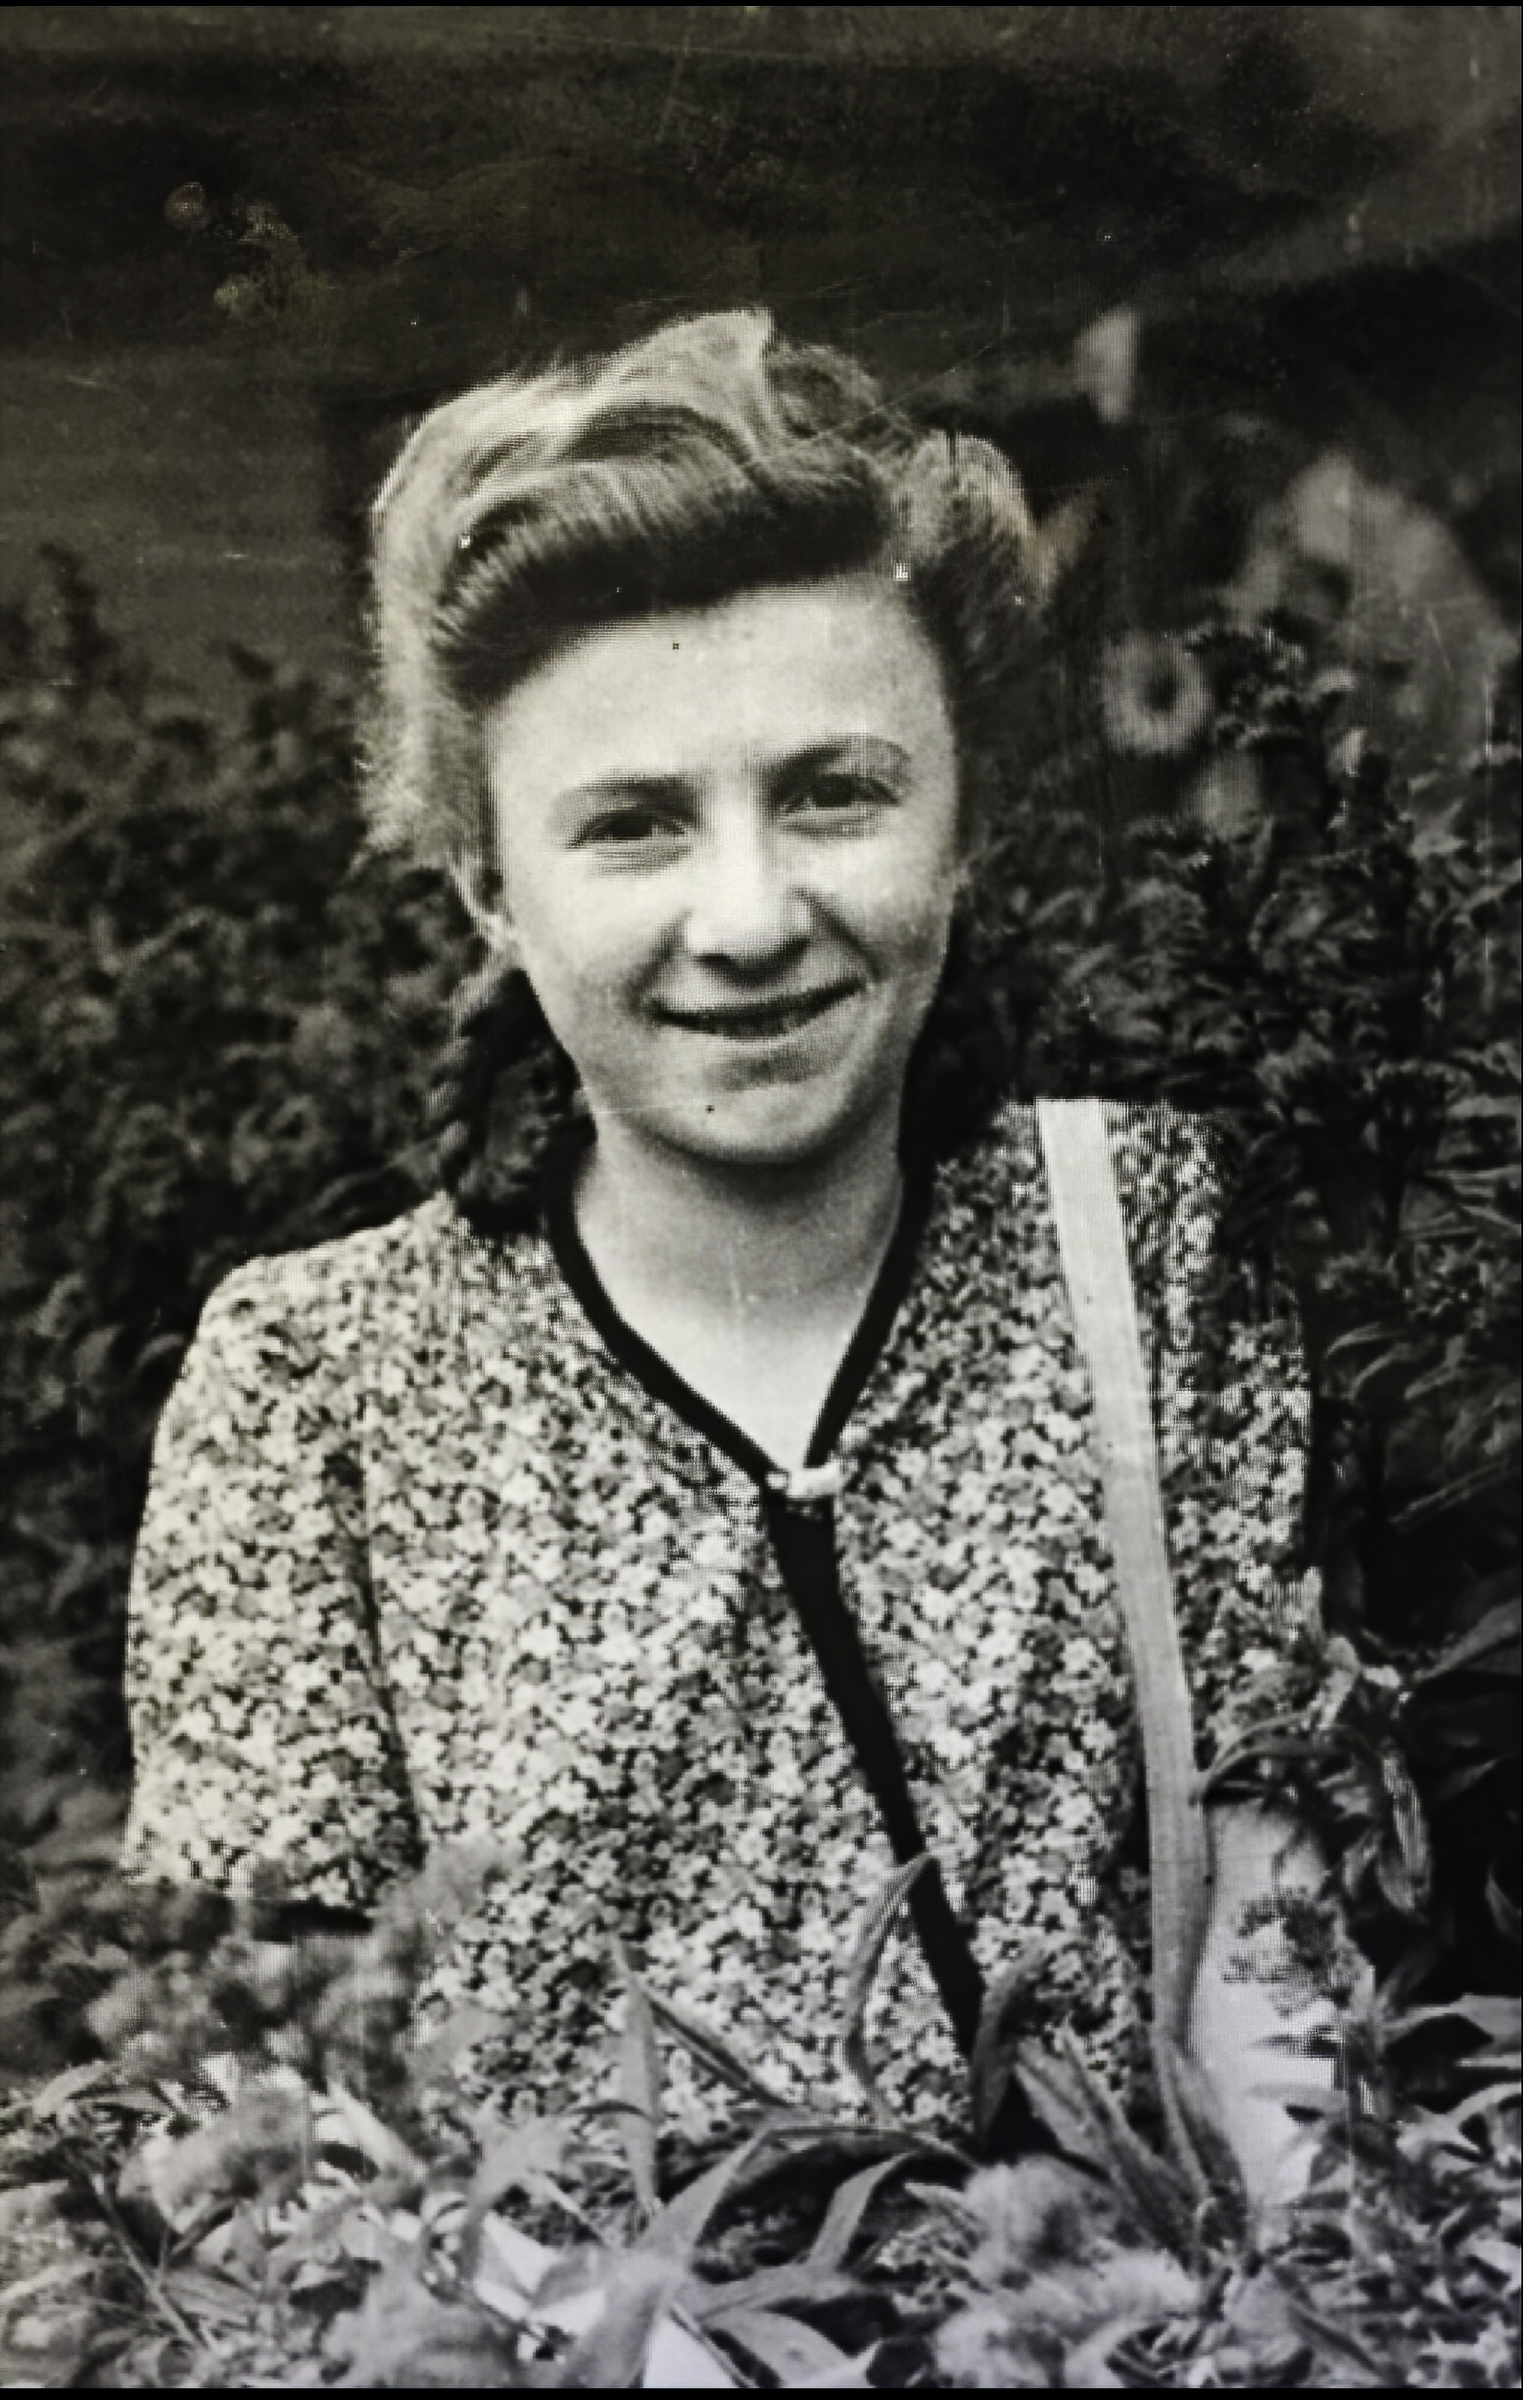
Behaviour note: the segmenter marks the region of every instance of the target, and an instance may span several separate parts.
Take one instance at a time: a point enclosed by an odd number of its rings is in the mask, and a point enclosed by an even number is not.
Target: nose
[[[811,926],[809,902],[786,843],[761,807],[721,807],[717,809],[691,859],[691,895],[685,926],[685,945],[693,957],[751,972],[773,968],[808,942]]]

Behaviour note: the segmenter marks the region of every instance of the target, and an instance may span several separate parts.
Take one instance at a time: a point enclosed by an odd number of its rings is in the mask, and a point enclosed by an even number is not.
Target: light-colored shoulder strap
[[[1203,1812],[1197,1797],[1192,1717],[1167,1551],[1156,1442],[1129,1255],[1102,1102],[1039,1102],[1037,1115],[1059,1248],[1080,1344],[1089,1369],[1103,1493],[1118,1590],[1131,1654],[1144,1751],[1149,1820],[1155,2028],[1183,2050],[1187,2044],[1189,2012],[1209,1904],[1209,1857]]]

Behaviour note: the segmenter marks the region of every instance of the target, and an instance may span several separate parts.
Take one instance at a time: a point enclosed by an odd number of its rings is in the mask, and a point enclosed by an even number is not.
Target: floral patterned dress
[[[256,1860],[277,1862],[291,1897],[359,1910],[441,1844],[491,1842],[501,1868],[437,1965],[427,2014],[468,1996],[497,2014],[480,2066],[510,2106],[550,2106],[589,2089],[589,2061],[616,2015],[615,1935],[667,1999],[748,2053],[785,2094],[839,2105],[845,1966],[865,1902],[894,1864],[886,1833],[780,1569],[764,1459],[619,1322],[577,1240],[568,1202],[532,1237],[482,1239],[443,1196],[383,1228],[238,1271],[214,1294],[161,1426],[135,1577],[129,1677],[138,1771],[125,1855],[130,1873],[238,1887]],[[929,1179],[903,1223],[819,1429],[838,1587],[894,1730],[918,1821],[985,1977],[1025,1956],[1036,2030],[1063,2025],[1124,2096],[1145,2071],[1146,1881],[1138,1733],[1091,1436],[1091,1399],[1063,1284],[1033,1109],[1012,1105],[980,1143]],[[1209,1127],[1171,1111],[1107,1108],[1150,1369],[1178,1603],[1202,1764],[1254,1718],[1311,1704],[1324,1671],[1313,1580],[1298,1567],[1308,1405],[1291,1320],[1247,1283],[1204,1329],[1219,1207]],[[966,2075],[923,1950],[908,1924],[891,1940],[868,2031],[887,2097],[924,2122],[955,2117]]]

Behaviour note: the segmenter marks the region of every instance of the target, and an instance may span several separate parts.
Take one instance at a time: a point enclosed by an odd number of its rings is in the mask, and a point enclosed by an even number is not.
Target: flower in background
[[[1110,748],[1137,756],[1161,757],[1180,756],[1190,750],[1210,725],[1212,709],[1211,685],[1197,657],[1174,636],[1134,631],[1108,646],[1101,674],[1100,689],[1102,720]]]

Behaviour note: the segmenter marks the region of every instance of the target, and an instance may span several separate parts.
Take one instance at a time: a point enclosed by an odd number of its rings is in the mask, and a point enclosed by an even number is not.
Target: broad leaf
[[[622,2105],[617,2125],[638,2204],[647,2218],[653,2217],[659,2205],[656,2175],[657,2144],[661,2120],[661,2068],[653,2011],[619,1944],[617,1954],[625,1986],[624,2016],[617,2053],[616,2096]]]
[[[661,1994],[640,1981],[639,1985],[656,2020],[676,2036],[696,2059],[721,2081],[745,2098],[764,2107],[786,2113],[790,2105],[734,2047],[666,2000]]]
[[[887,2181],[911,2162],[908,2152],[867,2167],[841,2185],[833,2195],[823,2221],[809,2252],[810,2263],[820,2269],[842,2268],[872,2200]]]
[[[847,2353],[808,2325],[780,2313],[762,2308],[744,2308],[710,2316],[707,2321],[755,2359],[784,2388],[796,2388],[809,2377],[835,2373],[850,2363]]]
[[[601,2290],[599,2313],[590,2330],[576,2342],[554,2377],[558,2389],[610,2390],[633,2388],[645,2382],[647,2362],[659,2321],[669,2312],[683,2280],[683,2266],[673,2257],[658,2255],[647,2247],[613,2261]],[[715,2382],[731,2381],[720,2373],[715,2363]]]
[[[865,2048],[865,2015],[870,1995],[893,1924],[914,1883],[932,1864],[929,1854],[923,1854],[895,1869],[868,1903],[848,1965],[841,2035],[842,2059],[864,2093],[873,2116],[881,2124],[893,2123],[892,2114],[879,2088]]]
[[[751,2162],[769,2137],[756,2134],[725,2155],[656,2214],[637,2246],[639,2253],[687,2267],[713,2216],[731,2190],[742,2170]]]

